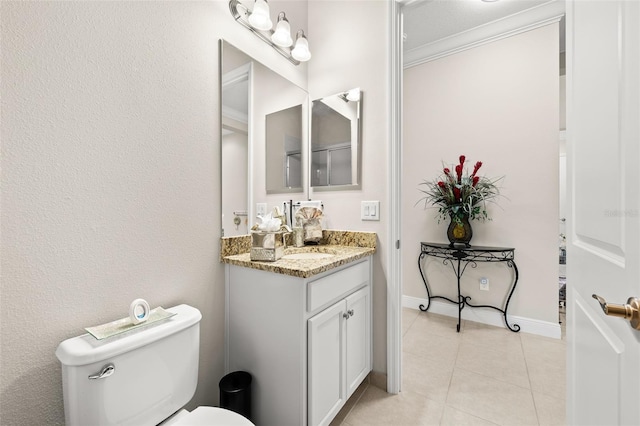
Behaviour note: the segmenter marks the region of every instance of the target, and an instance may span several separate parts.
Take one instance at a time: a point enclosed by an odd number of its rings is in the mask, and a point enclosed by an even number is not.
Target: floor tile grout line
[[[453,370],[450,375],[445,398],[444,408],[443,408],[439,424],[442,424],[443,417],[448,403],[451,390],[451,383],[452,385],[454,375],[456,371],[456,367],[460,351],[460,345],[459,343],[456,353],[456,358],[453,364]],[[463,333],[466,331],[461,327]],[[458,409],[451,406],[451,408]],[[471,413],[465,413],[470,414]]]
[[[500,423],[496,423],[493,421],[480,416],[477,414],[469,412],[464,409],[448,404],[443,404],[446,408],[448,407],[455,410],[459,411],[475,418],[477,418],[497,426],[500,426]],[[443,412],[444,414],[444,409]]]
[[[531,383],[528,370],[526,370],[527,377],[527,381],[529,384],[529,388],[524,387],[515,383],[490,375],[466,369],[457,365],[458,357],[456,357],[456,361],[454,365],[455,368],[458,368],[466,373],[472,373],[476,374],[504,383],[516,386],[523,389],[532,390]],[[513,336],[519,338],[519,344],[523,359],[525,362],[526,367],[526,358],[522,344],[522,339],[518,336]],[[491,349],[492,345],[486,345],[485,348]],[[459,349],[458,353],[461,351]]]
[[[525,365],[527,375],[527,379],[529,383],[530,393],[533,405],[536,418],[536,422],[540,425],[540,417],[538,411],[538,406],[535,398],[533,392],[533,384],[531,378],[529,367],[529,363],[527,359],[527,352],[525,349],[525,344],[521,337],[520,341],[521,349],[523,354]]]
[[[504,384],[513,386],[523,390],[533,392],[533,389],[524,387],[520,385],[515,384],[511,382],[506,381],[496,377],[480,373],[460,367],[456,369],[466,374],[473,374],[484,377],[484,378],[491,379]],[[454,368],[454,372],[456,371]]]
[[[372,384],[368,383],[366,385],[358,397],[354,402],[352,406],[349,410],[345,415],[343,420],[341,423],[341,425],[345,424],[349,416],[358,404],[368,389],[371,385]]]
[[[451,390],[451,382],[452,384],[454,374],[458,371],[464,374],[469,371],[457,365],[459,355],[460,351],[460,347],[458,347],[458,351],[456,355],[456,359],[454,365],[454,370],[451,376],[447,392],[447,396],[445,400],[445,407],[448,406],[456,410],[463,412],[468,415],[478,418],[493,424],[497,424],[490,420],[480,416],[476,413],[472,413],[458,407],[453,407],[455,406],[448,405],[449,398],[449,394]],[[464,334],[467,332],[466,328],[462,330],[463,336],[464,340]],[[483,376],[493,378],[491,379],[498,380],[492,377],[483,375]],[[444,409],[443,414],[444,416]]]
[[[524,356],[525,366],[527,374],[527,379],[529,383],[529,387],[532,391],[533,389],[533,384],[531,381],[529,362],[527,358],[527,353],[525,349],[525,344],[521,337],[520,342],[520,343],[523,355]]]
[[[453,379],[455,373],[464,374],[472,373],[525,390],[531,399],[536,418],[535,421],[540,424],[539,408],[534,393],[550,398],[563,399],[544,391],[534,391],[530,373],[531,367],[531,353],[528,359],[525,347],[534,348],[537,341],[542,342],[546,339],[535,339],[529,342],[525,342],[526,339],[520,335],[518,335],[520,342],[518,346],[524,359],[527,378],[529,388],[489,375],[479,373],[457,366],[461,351],[462,338],[457,341],[456,353],[451,372],[449,376],[444,402],[433,400],[442,406],[438,425],[443,423],[446,409],[453,409],[470,416],[495,424],[494,422],[449,404],[449,401]],[[424,313],[427,315],[423,316],[421,311],[413,317],[413,319],[403,335],[403,339],[411,330],[418,331],[419,318],[429,318],[429,313]],[[349,425],[347,417],[352,414],[354,408],[362,403],[361,399],[365,392],[363,392],[345,417],[342,423],[345,426]],[[464,337],[465,334],[475,332],[475,328],[468,330],[466,326],[466,320],[462,320],[460,330],[459,337]],[[423,353],[405,352],[414,356],[430,359],[429,357],[425,357]],[[419,393],[403,390],[403,392],[411,393],[419,395],[424,398],[431,400],[428,396],[423,395]],[[562,339],[557,342],[566,347],[566,340]],[[446,338],[447,336],[440,333],[433,334],[441,338]],[[455,322],[453,322],[453,331],[455,334]],[[557,343],[554,341],[546,343]],[[423,330],[419,330],[422,335]]]
[[[447,392],[445,397],[445,401],[441,403],[437,401],[435,402],[442,404],[442,410],[438,421],[438,425],[441,425],[445,414],[446,403],[448,396],[455,367],[455,361],[454,361],[447,385]],[[416,323],[420,315],[419,313],[412,325],[407,329],[407,333]],[[426,359],[430,359],[420,355],[416,354],[413,356],[423,357]],[[459,343],[456,353],[456,359],[457,359],[459,347]],[[404,349],[403,352],[404,354]]]

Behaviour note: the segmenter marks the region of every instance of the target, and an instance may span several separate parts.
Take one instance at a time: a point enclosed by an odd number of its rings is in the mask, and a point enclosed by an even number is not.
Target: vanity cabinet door
[[[346,384],[344,378],[346,359],[346,319],[348,315],[346,311],[346,300],[341,300],[308,320],[308,423],[313,426],[329,424],[344,404],[346,400]]]
[[[354,392],[367,375],[371,369],[370,330],[371,325],[370,316],[370,292],[369,287],[365,287],[346,298],[348,319],[346,322],[346,376],[347,398]]]

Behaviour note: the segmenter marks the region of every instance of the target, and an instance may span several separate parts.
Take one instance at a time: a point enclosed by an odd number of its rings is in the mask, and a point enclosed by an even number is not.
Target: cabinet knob
[[[352,316],[354,315],[354,311],[355,310],[351,309],[344,313],[343,314],[343,318],[348,319]]]

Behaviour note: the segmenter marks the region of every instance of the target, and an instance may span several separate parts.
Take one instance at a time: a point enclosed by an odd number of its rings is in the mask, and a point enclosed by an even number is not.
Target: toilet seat
[[[253,423],[243,416],[230,410],[216,407],[200,406],[179,419],[174,425],[177,426],[210,426],[214,425],[235,426],[254,426]]]

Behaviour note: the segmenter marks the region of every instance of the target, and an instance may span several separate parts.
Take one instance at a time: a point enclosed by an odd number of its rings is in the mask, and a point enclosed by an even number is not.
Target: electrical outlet
[[[481,277],[479,281],[480,281],[480,290],[487,291],[489,291],[489,279],[485,277]]]
[[[265,216],[267,213],[267,203],[256,203],[256,215],[259,216]]]

